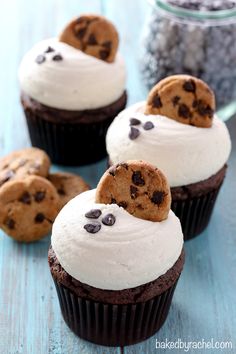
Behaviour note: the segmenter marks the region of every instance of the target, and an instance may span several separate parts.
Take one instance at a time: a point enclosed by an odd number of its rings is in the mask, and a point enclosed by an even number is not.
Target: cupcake
[[[106,144],[109,157],[109,164],[115,164],[123,160],[134,159],[143,159],[160,168],[167,177],[170,184],[172,197],[172,209],[180,219],[185,239],[190,239],[201,233],[208,225],[217,196],[224,179],[231,147],[230,137],[226,125],[215,115],[215,100],[214,95],[208,86],[203,81],[187,75],[175,75],[167,78],[159,82],[151,91],[146,102],[139,102],[120,113],[109,128],[106,139]]]
[[[118,34],[113,24],[103,17],[95,15],[84,15],[69,23],[58,38],[50,38],[37,43],[23,58],[19,68],[19,77],[21,92],[21,102],[25,113],[32,145],[40,148],[46,151],[54,163],[66,165],[83,165],[98,161],[106,156],[105,139],[107,128],[118,113],[125,108],[127,98],[125,88],[125,65],[121,55],[117,52],[119,39]]]
[[[53,226],[51,245],[48,258],[51,274],[55,284],[63,317],[70,329],[81,338],[98,344],[110,346],[121,346],[133,344],[149,337],[155,333],[164,323],[168,313],[175,288],[184,264],[183,236],[179,220],[170,209],[171,196],[169,186],[162,172],[145,162],[139,161],[129,161],[110,168],[101,179],[96,189],[84,192],[70,201],[61,211],[57,217]]]

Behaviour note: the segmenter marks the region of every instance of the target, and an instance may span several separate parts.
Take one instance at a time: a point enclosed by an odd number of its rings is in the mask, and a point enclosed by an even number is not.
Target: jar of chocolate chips
[[[216,95],[217,107],[222,107],[231,103],[236,99],[236,1],[228,0],[151,0],[152,8],[146,23],[142,38],[141,73],[148,90],[160,80],[169,75],[184,73],[199,77],[208,83]]]

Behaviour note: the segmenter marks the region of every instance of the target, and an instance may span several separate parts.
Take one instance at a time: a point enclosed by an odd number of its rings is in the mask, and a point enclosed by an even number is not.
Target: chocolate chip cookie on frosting
[[[186,75],[173,75],[159,82],[150,92],[146,102],[140,102],[126,109],[117,116],[108,130],[106,141],[107,149],[111,165],[127,159],[143,159],[160,168],[166,175],[170,184],[172,197],[172,208],[181,221],[185,239],[191,238],[202,232],[208,224],[217,196],[225,176],[227,163],[231,148],[230,137],[226,126],[217,116],[215,112],[215,99],[214,94],[206,83],[194,77]]]
[[[145,339],[152,335],[161,327],[165,320],[170,306],[174,290],[184,264],[183,236],[179,220],[170,209],[170,190],[166,178],[159,169],[143,161],[128,161],[110,168],[101,179],[96,189],[82,193],[70,201],[61,211],[54,222],[48,260],[51,272],[59,297],[61,309],[65,320],[70,328],[79,336],[87,340],[100,344],[114,346],[121,346],[135,343]],[[123,318],[121,323],[117,318]],[[107,324],[112,323],[112,329]],[[140,318],[134,322],[133,318]]]
[[[21,92],[21,100],[27,121],[32,144],[45,150],[49,155],[54,163],[69,165],[80,165],[95,162],[101,159],[106,155],[105,142],[105,135],[108,127],[114,118],[126,105],[126,96],[125,85],[126,77],[124,60],[118,52],[119,37],[116,29],[112,23],[102,16],[87,14],[73,20],[69,23],[58,37],[44,40],[36,44],[23,58],[19,68],[19,77]]]

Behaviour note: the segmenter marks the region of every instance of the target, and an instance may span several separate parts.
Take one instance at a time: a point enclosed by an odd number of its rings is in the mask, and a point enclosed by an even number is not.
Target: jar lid
[[[156,7],[161,10],[165,11],[166,14],[173,17],[176,17],[184,21],[194,21],[203,23],[206,25],[216,25],[234,23],[236,22],[236,0],[171,0],[148,0]]]

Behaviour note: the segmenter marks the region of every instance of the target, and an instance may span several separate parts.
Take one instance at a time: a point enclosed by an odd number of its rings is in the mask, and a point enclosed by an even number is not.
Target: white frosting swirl
[[[115,119],[109,128],[106,139],[107,150],[111,161],[115,164],[122,161],[137,159],[145,160],[161,169],[166,176],[171,187],[182,186],[201,181],[210,177],[219,171],[228,160],[231,149],[231,143],[229,134],[226,125],[215,115],[211,128],[199,128],[194,126],[183,124],[163,116],[155,115],[144,115],[144,110],[145,102],[140,102],[121,112]],[[130,118],[137,118],[143,123],[150,120],[155,126],[153,129],[145,131],[141,125],[135,127],[140,129],[140,135],[134,140],[130,140],[129,136],[130,126]]]
[[[80,110],[101,108],[114,102],[120,98],[125,89],[125,81],[126,77],[125,70],[125,65],[121,56],[118,53],[113,63],[108,63],[86,54],[78,50],[71,46],[59,41],[55,38],[51,38],[40,42],[33,47],[24,57],[19,68],[19,78],[21,89],[27,94],[41,103],[54,108],[70,110]],[[45,55],[46,59],[43,63],[39,64],[35,61],[36,57],[41,54]],[[52,58],[57,52],[61,54],[64,59],[60,61],[53,61]],[[44,52],[50,46],[56,51],[45,54]]]
[[[180,256],[183,245],[183,236],[179,220],[171,210],[167,220],[160,222],[154,222],[140,219],[133,216],[120,207],[115,204],[109,205],[95,203],[95,194],[96,190],[91,190],[83,193],[74,198],[61,210],[54,223],[52,233],[52,246],[57,257],[61,265],[71,276],[84,283],[100,289],[119,290],[135,287],[147,283],[156,279],[170,269]],[[84,225],[95,220],[85,218],[85,213],[94,208],[102,210],[102,215],[96,220],[100,221],[108,213],[112,213],[116,219],[114,226],[106,226],[102,224],[100,231],[94,234],[89,233],[84,229]]]

